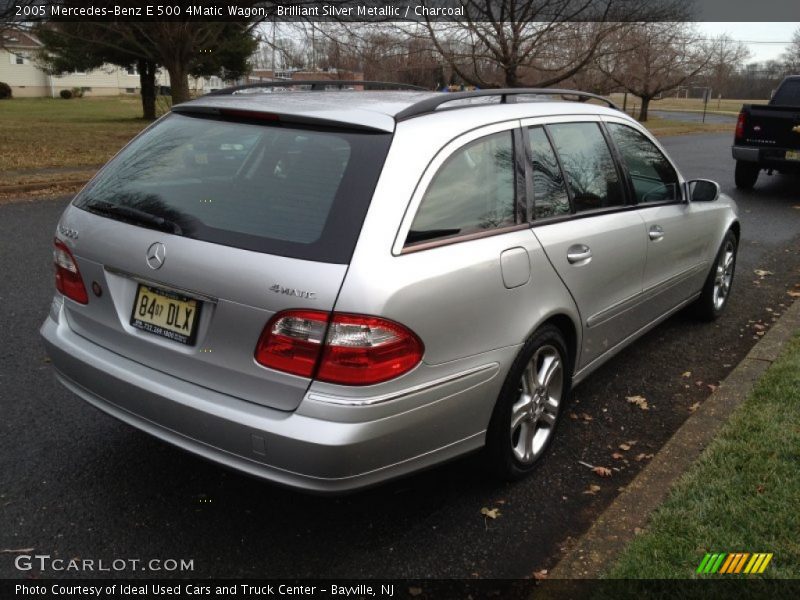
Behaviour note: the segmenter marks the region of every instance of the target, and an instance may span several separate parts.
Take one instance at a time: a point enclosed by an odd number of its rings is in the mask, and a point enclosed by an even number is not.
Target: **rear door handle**
[[[654,241],[658,241],[664,237],[664,231],[662,227],[658,225],[653,225],[649,228],[649,232],[648,232],[650,240]]]
[[[592,257],[591,249],[587,246],[582,244],[577,244],[570,247],[567,252],[567,259],[569,263],[574,264],[588,262]]]

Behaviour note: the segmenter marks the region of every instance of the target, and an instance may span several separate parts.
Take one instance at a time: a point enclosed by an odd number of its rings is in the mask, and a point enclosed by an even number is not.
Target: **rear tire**
[[[550,445],[570,386],[571,364],[563,335],[556,326],[546,325],[535,332],[524,345],[511,367],[499,395],[487,433],[486,451],[492,473],[505,480],[515,480],[524,477],[536,468]]]
[[[732,287],[735,271],[738,241],[733,231],[728,231],[723,241],[704,285],[700,298],[696,301],[695,308],[696,315],[703,320],[710,321],[716,320],[722,313],[728,302]]]
[[[751,190],[754,186],[759,176],[760,168],[757,163],[738,161],[737,160],[735,168],[735,184],[738,189],[747,190]]]

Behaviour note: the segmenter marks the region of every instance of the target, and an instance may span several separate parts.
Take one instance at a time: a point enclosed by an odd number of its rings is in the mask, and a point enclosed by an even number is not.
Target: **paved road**
[[[357,495],[335,499],[303,496],[214,466],[161,443],[99,413],[59,387],[53,380],[36,332],[47,311],[52,290],[50,257],[53,227],[65,202],[61,200],[0,205],[0,251],[4,268],[0,296],[0,549],[36,548],[36,552],[64,558],[194,558],[195,576],[308,577],[522,577],[553,565],[566,538],[579,535],[648,460],[634,461],[633,455],[654,453],[689,414],[689,407],[707,395],[706,383],[717,384],[753,343],[752,323],[781,311],[787,287],[800,280],[800,213],[796,182],[775,178],[748,194],[735,193],[741,207],[744,234],[738,278],[728,314],[716,324],[698,324],[683,313],[671,319],[592,376],[575,391],[551,455],[532,478],[515,484],[498,484],[484,476],[476,456]],[[665,144],[690,176],[716,178],[730,194],[732,175],[728,135],[665,138]],[[620,468],[611,479],[599,479],[577,461]],[[17,577],[12,554],[0,554],[0,577]],[[627,463],[610,458],[619,443],[636,440]],[[644,412],[624,401],[632,394],[646,395],[652,409]],[[482,507],[499,507],[500,518],[487,521],[480,513]],[[776,273],[761,280],[752,273],[757,266]],[[598,494],[583,494],[591,483],[602,486]]]

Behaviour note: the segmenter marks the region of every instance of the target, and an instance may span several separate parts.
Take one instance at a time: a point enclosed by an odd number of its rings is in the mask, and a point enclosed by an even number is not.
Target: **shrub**
[[[73,96],[73,92],[70,90],[65,89],[60,91],[60,97],[63,99],[71,99]]]
[[[4,82],[0,82],[0,99],[8,99],[12,98],[12,92],[11,88],[8,84]]]
[[[78,98],[82,98],[84,94],[84,92],[83,88],[79,87],[73,87],[72,89],[72,93],[73,97]]]

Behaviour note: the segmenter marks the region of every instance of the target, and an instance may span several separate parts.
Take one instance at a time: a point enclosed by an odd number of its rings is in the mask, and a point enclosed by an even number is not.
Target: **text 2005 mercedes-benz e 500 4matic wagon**
[[[506,479],[528,474],[548,449],[570,388],[625,346],[675,312],[690,304],[706,320],[720,316],[730,295],[740,231],[735,204],[708,180],[686,181],[656,140],[643,127],[614,107],[567,99],[602,100],[584,92],[527,89],[487,90],[447,94],[358,82],[358,89],[330,91],[306,82],[307,90],[231,88],[179,105],[128,144],[76,197],[59,221],[54,242],[56,293],[41,331],[59,381],[82,399],[121,420],[190,452],[252,475],[310,491],[339,492],[374,484],[483,448],[493,470]]]

